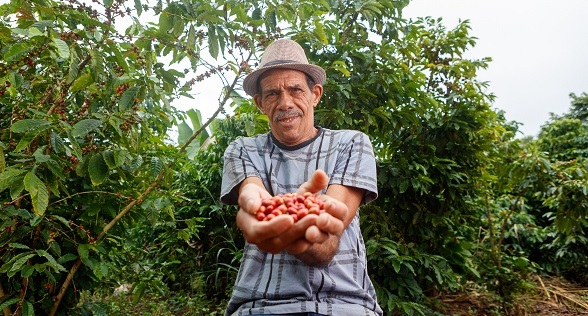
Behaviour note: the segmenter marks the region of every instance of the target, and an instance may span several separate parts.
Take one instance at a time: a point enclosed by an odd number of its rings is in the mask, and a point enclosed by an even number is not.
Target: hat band
[[[262,67],[272,66],[282,64],[296,63],[300,63],[299,61],[293,60],[274,60],[276,61],[272,61],[267,63]]]

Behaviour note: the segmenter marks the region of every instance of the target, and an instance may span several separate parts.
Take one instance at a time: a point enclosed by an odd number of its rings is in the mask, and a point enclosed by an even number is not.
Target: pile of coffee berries
[[[324,202],[317,195],[307,192],[301,195],[294,193],[279,194],[269,199],[263,199],[262,204],[256,213],[256,216],[259,221],[268,221],[279,215],[286,214],[292,217],[295,222],[309,214],[318,214],[324,211]]]

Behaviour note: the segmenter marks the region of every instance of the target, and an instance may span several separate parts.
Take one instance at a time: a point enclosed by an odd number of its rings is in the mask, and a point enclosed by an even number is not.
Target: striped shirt
[[[240,268],[230,301],[225,315],[248,315],[252,314],[312,312],[327,315],[362,315],[371,316],[382,315],[382,311],[376,300],[376,293],[367,271],[365,246],[359,226],[359,211],[341,237],[338,250],[334,258],[327,266],[318,268],[307,265],[294,256],[284,252],[275,255],[258,249],[255,245],[246,243]],[[242,138],[231,143],[225,151],[221,199],[225,204],[237,204],[238,193],[237,187],[246,177],[257,177],[261,179],[269,193],[273,195],[295,192],[318,169],[324,170],[329,177],[329,184],[339,184],[366,190],[361,205],[368,203],[377,197],[376,167],[371,143],[367,135],[357,131],[324,129],[319,127],[319,131],[314,138],[296,146],[287,146],[278,142],[271,133]]]

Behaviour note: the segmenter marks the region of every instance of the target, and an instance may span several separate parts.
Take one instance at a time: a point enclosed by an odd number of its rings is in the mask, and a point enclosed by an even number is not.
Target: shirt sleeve
[[[336,165],[330,180],[330,184],[340,184],[346,186],[360,188],[366,190],[365,194],[360,206],[368,203],[376,199],[378,194],[377,185],[376,163],[371,142],[368,136],[361,132],[356,132],[348,141],[340,142],[342,147],[338,157]]]
[[[243,142],[242,139],[232,142],[226,149],[223,157],[224,161],[222,181],[221,192],[221,202],[230,205],[237,205],[238,197],[237,187],[245,178],[253,176],[260,177],[259,172],[255,167]]]

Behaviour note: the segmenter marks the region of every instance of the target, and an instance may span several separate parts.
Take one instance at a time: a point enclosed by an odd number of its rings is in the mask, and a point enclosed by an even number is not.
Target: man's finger
[[[340,236],[345,228],[343,221],[334,217],[327,213],[324,213],[319,215],[316,222],[316,226],[323,232]]]
[[[328,184],[328,177],[326,173],[322,170],[316,170],[312,175],[311,179],[302,184],[297,191],[298,194],[302,194],[306,192],[316,193],[322,191]]]
[[[311,243],[321,243],[327,240],[329,236],[329,234],[322,231],[317,226],[313,225],[306,230],[305,235],[306,240]]]
[[[285,249],[289,254],[296,255],[305,252],[312,244],[305,239],[303,238],[302,238],[295,241]]]
[[[339,219],[343,221],[345,221],[348,214],[348,206],[343,203],[327,195],[321,195],[318,197],[324,201],[324,208],[326,212]]]

